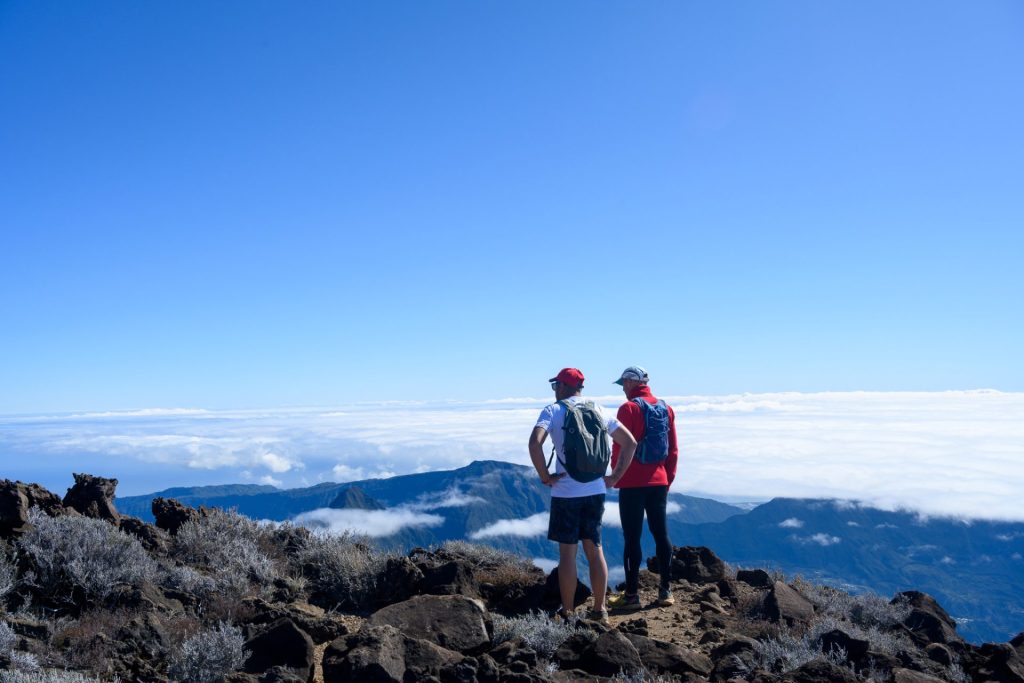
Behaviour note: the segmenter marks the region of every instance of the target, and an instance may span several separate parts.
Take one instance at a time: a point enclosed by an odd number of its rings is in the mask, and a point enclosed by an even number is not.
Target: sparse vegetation
[[[90,677],[78,672],[50,669],[46,669],[37,672],[15,671],[0,671],[0,683],[104,683],[101,679]],[[115,678],[112,683],[119,683],[119,679]]]
[[[80,590],[90,599],[102,600],[108,597],[122,584],[139,584],[155,577],[157,565],[137,539],[120,531],[105,521],[79,516],[50,517],[34,507],[28,515],[33,528],[19,539],[19,545],[29,558],[35,570],[34,575],[25,577],[27,581],[32,581],[43,595],[73,605],[75,591]]]
[[[17,578],[17,566],[14,558],[9,555],[9,551],[5,544],[0,544],[0,602],[16,586]]]
[[[245,640],[239,628],[225,623],[220,623],[216,627],[202,631],[185,640],[171,658],[169,673],[173,678],[184,683],[217,683],[228,673],[238,668],[244,663],[249,653],[243,649]]]
[[[304,575],[309,578],[315,592],[320,593],[332,607],[348,609],[364,609],[371,604],[378,588],[378,580],[389,556],[372,547],[366,538],[349,533],[334,535],[323,532],[313,532],[304,539],[295,557]]]
[[[180,581],[185,581],[199,590],[211,593],[209,589],[211,579],[215,591],[230,596],[240,597],[250,592],[254,585],[260,587],[269,586],[279,574],[279,569],[271,558],[262,549],[268,530],[252,520],[234,512],[214,509],[203,516],[184,523],[175,536],[175,553],[182,560],[196,567],[201,567],[209,571],[209,576],[203,577],[195,570],[173,577]]]
[[[494,630],[493,643],[498,644],[519,637],[532,649],[544,657],[549,657],[570,637],[577,634],[582,634],[592,637],[597,637],[592,630],[564,622],[557,622],[540,612],[534,612],[523,616],[509,617],[494,615]]]

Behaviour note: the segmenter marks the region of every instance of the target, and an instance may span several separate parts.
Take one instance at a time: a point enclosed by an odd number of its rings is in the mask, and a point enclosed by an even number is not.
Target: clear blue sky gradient
[[[51,3],[3,0],[0,11],[0,413],[169,406],[233,407],[323,405],[362,399],[474,399],[548,395],[545,380],[564,364],[584,369],[591,393],[612,393],[610,382],[626,364],[646,364],[662,393],[987,388],[1024,391],[1024,4],[1011,1],[636,3],[558,2],[169,2]]]

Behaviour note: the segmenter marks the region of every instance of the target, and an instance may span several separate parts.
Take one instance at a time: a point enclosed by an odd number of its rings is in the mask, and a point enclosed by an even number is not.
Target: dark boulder
[[[947,645],[936,643],[930,643],[925,648],[925,653],[929,659],[943,666],[949,666],[955,661],[956,657]]]
[[[910,605],[912,609],[908,616],[904,619],[903,623],[916,643],[922,646],[931,643],[957,644],[962,646],[963,640],[956,631],[956,623],[941,606],[930,595],[916,591],[902,592],[893,598],[893,603],[899,602]]]
[[[766,616],[772,621],[789,625],[804,624],[809,623],[814,615],[814,606],[797,591],[784,582],[776,581],[773,585],[765,599],[764,608]]]
[[[369,617],[363,627],[394,626],[407,636],[426,640],[444,648],[466,654],[481,652],[490,645],[490,617],[483,605],[477,600],[461,596],[422,595],[383,608]]]
[[[756,656],[757,640],[744,636],[737,635],[711,650],[711,658],[714,663],[712,679],[718,681],[726,681],[736,676],[740,676],[753,669]]]
[[[707,547],[700,547],[686,546],[673,548],[670,577],[674,580],[685,580],[695,583],[716,583],[726,578],[727,574],[725,563]],[[657,556],[648,558],[647,563],[650,572],[659,572]]]
[[[974,672],[974,680],[995,681],[1001,683],[1024,683],[1024,662],[1021,658],[1012,644],[1006,643],[993,644],[987,643],[982,645],[978,653],[981,663]]]
[[[436,566],[424,565],[418,565],[423,577],[420,583],[420,590],[424,593],[435,595],[460,595],[472,597],[479,597],[478,583],[475,578],[473,567],[467,560],[455,559]]]
[[[835,651],[841,650],[846,652],[847,661],[854,662],[859,662],[867,655],[870,645],[869,641],[853,637],[841,630],[837,629],[824,633],[821,637],[821,649],[823,653],[828,654]]]
[[[765,588],[770,588],[773,583],[771,576],[764,569],[742,569],[737,571],[737,580],[746,583],[752,587]]]
[[[84,516],[108,521],[116,524],[121,520],[114,504],[114,499],[118,480],[99,477],[87,474],[73,473],[75,484],[69,488],[63,500],[63,506],[75,510]]]
[[[159,497],[154,499],[151,504],[151,510],[155,519],[155,526],[166,531],[172,535],[176,534],[180,527],[187,522],[197,520],[201,514],[196,510],[183,504],[176,500]]]
[[[944,679],[940,678],[921,672],[910,669],[902,668],[895,668],[892,673],[892,677],[893,683],[943,683]]]
[[[120,520],[119,529],[137,538],[148,551],[156,553],[165,553],[168,546],[169,538],[166,532],[135,517],[122,516]]]
[[[556,567],[549,573],[545,582],[543,598],[541,606],[546,609],[556,609],[561,606],[561,600],[558,576],[558,568]],[[577,579],[577,583],[576,590],[574,594],[574,607],[578,607],[583,604],[591,597],[592,593],[588,587]]]
[[[577,663],[577,667],[591,674],[599,676],[614,676],[620,674],[626,674],[643,668],[643,663],[636,648],[627,636],[616,630],[612,630],[601,635],[588,646],[581,654]]]
[[[676,644],[648,638],[637,634],[627,633],[626,636],[636,649],[645,667],[650,671],[663,674],[683,675],[688,673],[706,677],[710,674],[713,668],[711,660],[705,655],[699,652],[685,648]]]
[[[1020,656],[1024,657],[1024,632],[1017,635],[1009,641],[1014,648]]]
[[[250,655],[244,666],[245,671],[251,673],[263,673],[274,667],[288,667],[300,678],[305,681],[312,681],[314,664],[314,645],[310,636],[289,619],[283,618],[272,623],[259,634],[249,639],[245,646]]]
[[[405,600],[418,593],[424,578],[424,574],[410,558],[406,557],[388,558],[383,570],[377,591],[376,599],[377,605],[387,605]]]
[[[8,538],[25,532],[28,521],[28,512],[31,507],[38,507],[50,516],[57,516],[64,513],[64,509],[58,496],[36,484],[26,484],[19,481],[5,480],[0,481],[0,538]]]
[[[392,626],[378,626],[361,629],[358,633],[341,637],[329,645],[323,656],[323,683],[346,683],[353,680],[362,683],[399,683],[437,678],[442,670],[448,669],[463,659],[462,655],[442,648],[428,641],[411,638]]]
[[[282,619],[289,619],[301,630],[308,634],[315,643],[331,642],[350,632],[342,619],[337,613],[327,613],[321,609],[302,602],[294,602],[286,604],[271,604],[260,598],[248,598],[243,601],[243,608],[253,616],[247,620],[247,624],[253,626],[267,625]]]

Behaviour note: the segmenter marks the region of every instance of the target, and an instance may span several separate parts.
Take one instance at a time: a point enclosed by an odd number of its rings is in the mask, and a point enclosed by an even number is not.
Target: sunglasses
[[[553,390],[557,390],[558,387],[560,383],[559,381],[553,381],[550,383],[552,391]]]

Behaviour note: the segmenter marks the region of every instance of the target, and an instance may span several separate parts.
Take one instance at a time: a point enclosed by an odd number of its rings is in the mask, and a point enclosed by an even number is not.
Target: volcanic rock
[[[346,683],[353,680],[362,683],[399,683],[424,680],[431,676],[437,677],[443,669],[449,668],[463,659],[462,655],[445,649],[427,641],[408,637],[395,627],[386,625],[363,628],[358,633],[337,639],[326,649],[323,659],[323,673],[324,683]]]
[[[63,500],[64,507],[73,509],[85,516],[109,521],[116,524],[121,519],[113,502],[118,480],[99,477],[87,474],[74,473],[75,484],[69,488]]]
[[[644,666],[655,672],[679,675],[690,673],[705,677],[709,675],[713,667],[711,660],[706,656],[696,651],[688,649],[676,644],[653,639],[634,634],[626,634],[627,639],[633,644],[639,654]]]
[[[814,615],[814,609],[811,603],[794,589],[784,582],[775,581],[765,600],[764,607],[766,616],[774,622],[792,625],[800,623],[808,623]]]
[[[490,645],[489,624],[489,614],[479,601],[462,596],[421,595],[383,608],[372,615],[363,628],[389,625],[397,628],[405,635],[426,640],[447,649],[465,653],[478,653]]]
[[[671,563],[671,579],[676,580],[684,579],[694,583],[715,583],[726,578],[726,567],[724,562],[708,548],[702,547],[685,546],[673,548]],[[658,561],[656,556],[648,558],[647,563],[649,571],[658,572]]]
[[[742,569],[737,571],[737,580],[746,583],[752,587],[765,588],[770,588],[773,582],[768,572],[762,569]]]
[[[0,538],[8,538],[25,532],[28,521],[28,510],[33,507],[38,507],[51,516],[63,514],[64,510],[59,497],[46,489],[36,484],[25,484],[19,481],[5,480],[0,481]]]
[[[200,515],[198,511],[181,503],[176,500],[159,497],[154,499],[151,504],[151,510],[155,519],[155,525],[174,536],[184,523],[198,519]]]
[[[306,681],[312,681],[314,658],[314,644],[309,635],[288,618],[282,618],[270,624],[268,628],[258,635],[248,640],[245,647],[251,653],[244,666],[245,671],[252,673],[261,673],[277,666],[287,667],[294,670],[299,677]]]

